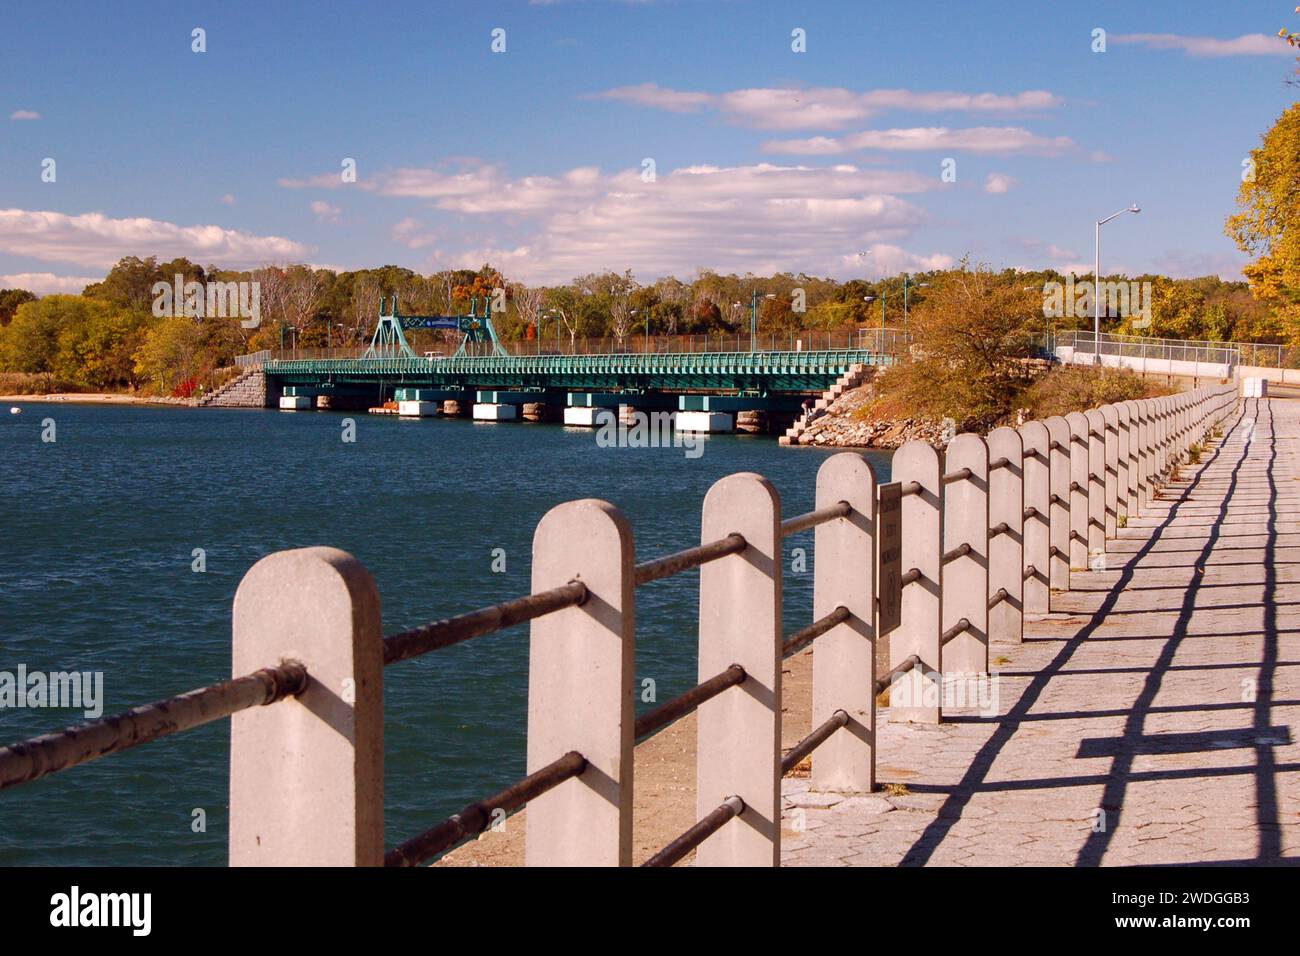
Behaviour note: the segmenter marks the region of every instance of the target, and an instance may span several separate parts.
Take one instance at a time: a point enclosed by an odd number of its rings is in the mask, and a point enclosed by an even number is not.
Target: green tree
[[[135,373],[141,381],[148,382],[163,393],[169,393],[181,383],[197,374],[201,369],[201,356],[204,344],[204,337],[202,325],[189,317],[168,317],[156,321],[133,356]]]
[[[32,293],[23,289],[0,289],[0,327],[8,325],[20,305],[29,302],[35,301],[37,297]]]

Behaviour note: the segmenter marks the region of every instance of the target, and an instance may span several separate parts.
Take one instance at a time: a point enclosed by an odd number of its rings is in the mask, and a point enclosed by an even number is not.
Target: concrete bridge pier
[[[735,427],[737,431],[749,434],[762,434],[769,431],[769,413],[765,410],[745,410],[737,413]]]
[[[299,386],[289,386],[284,388],[278,399],[278,407],[282,410],[304,410],[312,408],[314,403],[312,390]]]

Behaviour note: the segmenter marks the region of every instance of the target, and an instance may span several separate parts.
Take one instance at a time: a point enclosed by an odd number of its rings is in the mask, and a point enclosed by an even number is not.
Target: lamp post
[[[1100,281],[1099,271],[1100,265],[1100,229],[1102,225],[1126,213],[1138,214],[1142,210],[1135,203],[1104,219],[1096,221],[1095,232],[1095,254],[1093,294],[1094,304],[1094,365],[1100,366],[1101,362],[1100,353]]]
[[[750,315],[750,329],[751,335],[750,352],[756,351],[756,346],[758,310],[760,298],[772,300],[776,298],[775,294],[764,294],[755,289],[751,292]]]

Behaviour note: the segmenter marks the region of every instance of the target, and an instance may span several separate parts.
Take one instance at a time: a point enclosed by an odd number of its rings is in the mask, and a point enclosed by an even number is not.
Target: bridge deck
[[[1300,402],[1250,400],[1222,443],[1119,536],[1108,556],[1109,570],[1075,575],[1071,593],[1054,596],[1055,613],[1026,627],[1025,644],[994,646],[1001,676],[998,715],[983,717],[966,710],[942,726],[883,724],[879,778],[888,786],[878,794],[848,798],[806,793],[807,780],[786,779],[784,865],[1091,865],[1296,862],[1300,852],[1300,636],[1300,463]],[[1106,810],[1105,829],[1093,829],[1097,807]],[[794,833],[798,804],[808,828]]]
[[[530,355],[415,358],[410,357],[273,360],[265,362],[266,374],[291,385],[309,385],[327,382],[340,386],[374,383],[425,385],[440,387],[505,388],[681,390],[748,390],[765,393],[825,390],[854,365],[888,365],[892,360],[891,356],[864,349],[835,350],[672,353],[622,353],[595,355]]]

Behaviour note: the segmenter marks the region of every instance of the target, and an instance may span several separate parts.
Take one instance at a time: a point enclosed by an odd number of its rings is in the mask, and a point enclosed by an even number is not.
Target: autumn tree
[[[934,419],[951,418],[963,429],[984,429],[1008,415],[1030,377],[1024,360],[1032,355],[1036,345],[1035,335],[1042,325],[1042,294],[1032,289],[1026,290],[1022,280],[1006,278],[982,266],[972,268],[963,262],[962,267],[934,278],[925,300],[909,318],[914,342],[910,359],[885,373],[881,388],[899,404],[922,416]]]
[[[1264,136],[1260,147],[1252,150],[1247,173],[1238,191],[1237,202],[1240,211],[1226,220],[1226,231],[1243,251],[1258,258],[1243,270],[1250,283],[1252,293],[1275,310],[1288,338],[1294,343],[1300,342],[1300,103],[1290,107]]]

